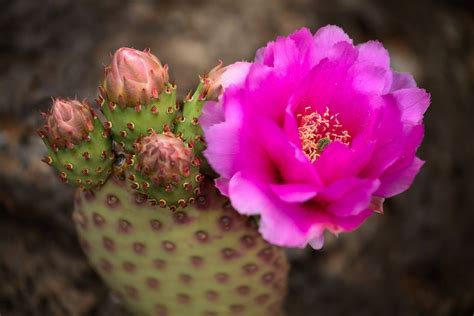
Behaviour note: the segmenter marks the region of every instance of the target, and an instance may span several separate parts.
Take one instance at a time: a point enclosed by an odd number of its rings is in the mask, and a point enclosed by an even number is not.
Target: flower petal
[[[237,171],[236,168],[235,161],[240,151],[240,139],[235,135],[239,135],[241,128],[239,125],[232,122],[224,122],[212,126],[206,130],[206,136],[207,148],[204,152],[204,155],[216,172],[218,172],[222,177],[229,178]]]
[[[392,85],[390,88],[390,92],[391,92],[402,89],[409,88],[414,88],[416,87],[416,83],[412,75],[408,73],[396,72],[392,72],[393,77],[392,78]]]
[[[229,179],[228,179],[221,177],[217,179],[216,178],[215,183],[216,187],[223,195],[228,196],[229,196]]]
[[[281,128],[271,121],[264,118],[261,118],[256,126],[257,131],[256,135],[259,135],[261,144],[274,166],[275,182],[283,181],[290,183],[306,184],[318,187],[322,184],[319,177],[311,163],[300,149],[291,143]]]
[[[327,211],[337,216],[342,216],[357,215],[368,208],[372,199],[372,195],[376,191],[380,184],[380,180],[372,179],[348,178],[336,182],[318,194],[318,199],[328,203]]]
[[[247,215],[261,215],[260,226],[260,231],[265,239],[274,244],[283,246],[296,247],[304,247],[307,242],[307,238],[306,234],[309,229],[308,223],[305,219],[305,215],[300,208],[288,208],[292,204],[285,203],[274,197],[263,184],[240,172],[239,172],[232,177],[229,186],[229,195],[233,206],[239,213]],[[290,214],[287,213],[290,209]]]
[[[425,91],[425,90],[417,88],[409,88],[405,89],[401,89],[393,92],[391,94],[395,99],[401,110],[402,114],[402,120],[404,123],[412,126],[421,123],[424,114],[428,107],[430,103],[430,94]]]
[[[223,105],[222,102],[208,101],[203,106],[201,115],[199,118],[199,123],[203,129],[207,129],[213,125],[224,122],[225,121],[225,117],[223,109]]]
[[[315,65],[325,58],[329,57],[333,53],[332,48],[338,43],[343,42],[352,45],[352,41],[346,33],[339,27],[333,25],[329,25],[319,29],[313,37],[314,44],[313,49],[313,58],[312,56],[313,65]]]
[[[273,192],[282,200],[286,202],[292,203],[299,202],[305,202],[315,197],[318,191],[315,187],[309,185],[299,184],[273,184],[269,186]]]
[[[300,65],[309,65],[310,52],[312,47],[312,36],[310,31],[306,28],[301,28],[287,37],[278,37],[276,41],[268,43],[267,46],[261,49],[257,52],[255,62],[264,64],[264,65],[278,69],[285,69],[288,67],[294,67]]]
[[[378,196],[386,197],[390,197],[394,196],[403,192],[410,187],[415,177],[425,162],[417,157],[414,157],[410,164],[401,164],[391,170],[383,175],[380,179],[381,183],[380,187],[375,194]]]
[[[386,70],[390,70],[390,58],[387,50],[383,46],[380,42],[376,41],[368,41],[368,42],[358,45],[357,44],[357,48],[359,52],[358,61],[363,63],[370,64],[379,68]]]
[[[383,93],[387,86],[391,86],[389,81],[391,77],[391,73],[385,69],[380,67],[374,67],[373,65],[361,63],[358,63],[352,67],[349,73],[354,78],[353,85],[356,90],[360,92],[379,95]]]
[[[248,73],[253,63],[245,62],[237,62],[226,67],[227,69],[220,78],[220,82],[224,90],[231,86],[238,86],[243,84]]]

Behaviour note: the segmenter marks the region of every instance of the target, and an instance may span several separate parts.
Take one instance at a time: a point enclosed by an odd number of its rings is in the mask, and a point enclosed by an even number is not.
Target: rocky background
[[[128,315],[110,296],[106,288],[88,264],[78,245],[70,217],[72,189],[62,185],[47,166],[39,161],[46,151],[34,131],[39,125],[39,111],[49,107],[51,96],[94,98],[104,65],[109,62],[109,53],[121,46],[148,47],[170,66],[172,78],[179,85],[182,96],[197,83],[197,74],[206,72],[221,59],[228,63],[243,59],[251,59],[256,49],[279,34],[287,34],[304,25],[314,29],[329,23],[341,25],[357,42],[380,39],[391,52],[394,69],[412,72],[420,85],[432,93],[432,105],[426,116],[426,139],[419,153],[427,162],[411,190],[387,203],[385,215],[374,216],[357,232],[330,239],[322,251],[290,251],[292,266],[289,296],[286,303],[288,316],[336,315],[472,315],[474,311],[474,144],[474,9],[471,1],[414,0],[205,0],[201,1],[35,0],[0,0],[0,314],[4,316],[27,315]]]

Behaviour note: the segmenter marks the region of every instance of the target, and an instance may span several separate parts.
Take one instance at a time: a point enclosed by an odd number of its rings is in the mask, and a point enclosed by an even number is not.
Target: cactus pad
[[[281,302],[286,292],[287,262],[283,250],[264,241],[256,229],[254,222],[247,217],[239,215],[232,208],[228,200],[218,194],[212,185],[203,186],[202,192],[193,205],[176,212],[150,205],[142,194],[128,188],[125,181],[113,176],[99,192],[77,192],[74,219],[78,229],[81,244],[94,267],[113,291],[135,315],[176,316],[281,316]]]
[[[84,189],[93,189],[100,188],[105,182],[112,172],[112,165],[114,158],[114,154],[111,149],[111,140],[107,132],[98,118],[94,116],[93,120],[94,128],[88,135],[88,139],[83,141],[79,144],[75,145],[70,148],[59,148],[53,144],[50,144],[47,138],[43,136],[42,137],[48,149],[49,155],[42,160],[52,166],[58,171],[60,179]]]
[[[176,103],[176,87],[171,84],[167,84],[166,88],[158,95],[151,99],[150,104],[139,104],[134,107],[122,107],[106,99],[102,101],[101,105],[103,114],[107,118],[106,127],[112,131],[113,138],[125,148],[129,152],[133,152],[133,143],[140,137],[155,132],[160,133],[164,131],[173,131],[174,123],[179,108]]]
[[[204,150],[205,144],[203,137],[203,132],[201,127],[198,122],[205,100],[206,88],[202,78],[197,88],[193,95],[184,100],[182,115],[178,119],[178,123],[176,127],[176,134],[189,144],[190,147],[194,149],[195,153],[199,155]]]

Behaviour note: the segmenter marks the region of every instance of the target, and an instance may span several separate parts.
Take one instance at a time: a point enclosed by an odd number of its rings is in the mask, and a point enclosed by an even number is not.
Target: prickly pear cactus
[[[90,195],[78,191],[74,216],[82,246],[99,273],[110,287],[136,315],[215,316],[219,315],[278,316],[280,312],[280,305],[286,290],[287,263],[283,250],[270,245],[261,238],[253,221],[249,218],[237,214],[226,199],[219,195],[213,186],[206,185],[193,205],[176,212],[149,205],[143,195],[128,189],[126,182],[114,176],[101,190]]]
[[[38,131],[50,152],[44,161],[56,169],[62,180],[79,187],[76,197],[74,217],[81,243],[92,264],[107,284],[135,315],[178,316],[278,316],[281,312],[281,303],[285,295],[288,266],[283,250],[267,243],[261,237],[255,220],[238,214],[212,184],[212,171],[202,155],[206,146],[198,120],[208,93],[214,98],[218,90],[211,88],[209,78],[201,77],[199,87],[183,101],[183,107],[176,103],[176,86],[168,82],[167,66],[162,66],[159,60],[148,51],[141,52],[133,49],[121,48],[113,56],[111,65],[106,68],[105,78],[97,102],[103,115],[101,120],[94,109],[85,101],[55,99],[50,112],[44,114],[47,123]]]

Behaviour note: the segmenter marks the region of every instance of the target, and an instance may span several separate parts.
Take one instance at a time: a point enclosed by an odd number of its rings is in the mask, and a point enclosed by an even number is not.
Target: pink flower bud
[[[213,68],[208,74],[205,82],[207,91],[206,100],[216,101],[226,88],[231,85],[239,85],[243,83],[247,75],[250,68],[251,64],[246,62],[237,62],[233,64],[223,67],[223,63],[221,60],[218,65]]]
[[[123,107],[128,106],[135,106],[140,103],[147,104],[152,96],[158,96],[158,93],[162,90],[169,79],[167,65],[163,66],[157,57],[152,54],[147,50],[143,51],[139,51],[131,48],[120,48],[113,54],[111,65],[106,67],[106,71],[104,83],[105,96],[111,101],[118,104]]]
[[[160,134],[154,133],[141,139],[137,146],[137,164],[136,169],[151,180],[157,185],[180,181],[181,177],[188,177],[190,174],[191,163],[193,158],[193,153],[182,141],[171,133],[166,133]]]
[[[89,104],[75,100],[54,99],[50,112],[46,114],[47,125],[44,128],[44,134],[48,139],[51,144],[55,144],[59,148],[69,148],[80,143],[85,139],[87,139],[89,132],[93,130],[93,116]]]

